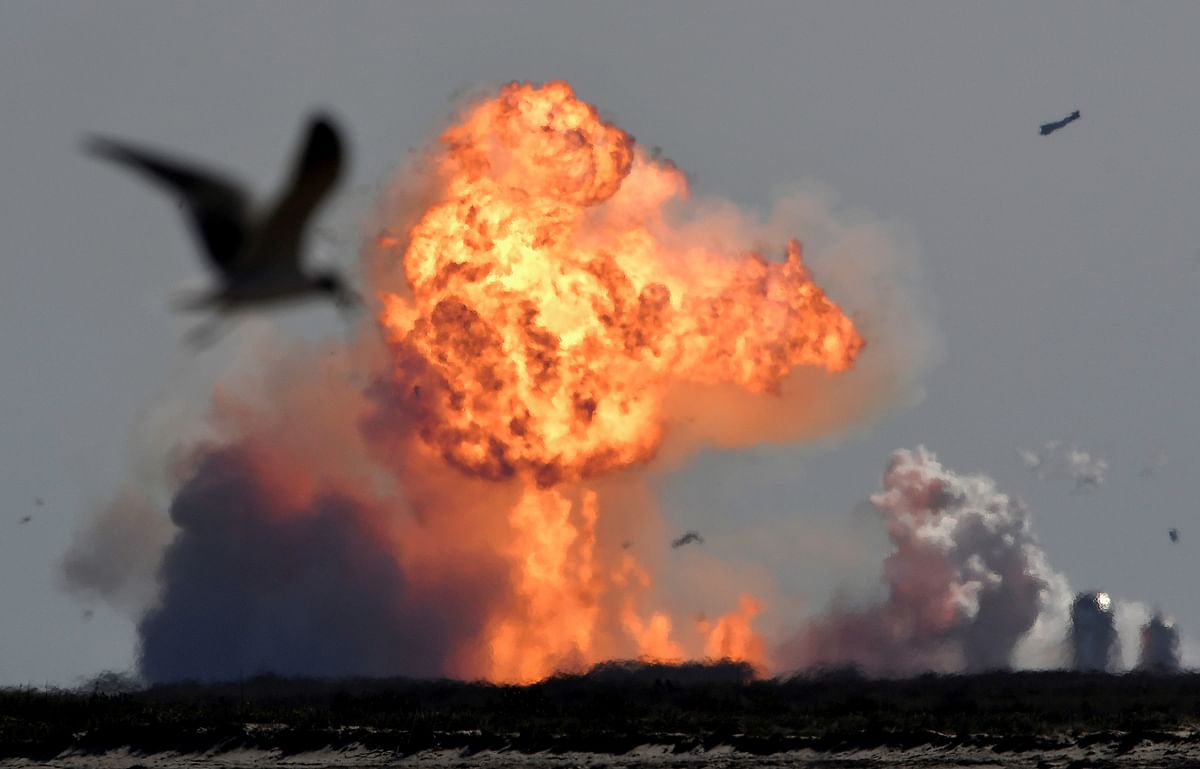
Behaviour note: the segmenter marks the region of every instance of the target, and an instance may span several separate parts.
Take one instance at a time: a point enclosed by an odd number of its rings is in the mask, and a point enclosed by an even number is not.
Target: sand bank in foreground
[[[643,744],[621,754],[550,750],[530,753],[509,749],[430,749],[406,755],[394,751],[357,745],[293,752],[223,747],[196,753],[161,752],[150,754],[122,749],[96,753],[69,750],[53,757],[0,759],[0,769],[42,767],[120,769],[198,767],[261,769],[265,767],[426,767],[430,769],[470,768],[493,769],[539,768],[686,769],[693,767],[822,767],[848,769],[855,767],[919,767],[927,769],[967,766],[990,768],[1083,769],[1087,767],[1155,768],[1200,767],[1200,733],[1179,731],[1147,733],[1104,732],[1073,737],[1050,738],[976,737],[961,739],[934,733],[890,736],[889,743],[870,746],[843,739],[840,744],[787,750],[787,737],[771,742],[757,741],[739,746],[724,744],[708,747],[685,740],[669,744]],[[863,742],[879,742],[879,737],[864,737]]]

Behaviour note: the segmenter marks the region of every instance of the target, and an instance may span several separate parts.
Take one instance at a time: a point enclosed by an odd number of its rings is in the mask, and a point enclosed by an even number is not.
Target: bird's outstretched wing
[[[260,235],[264,248],[254,249],[259,258],[294,260],[295,266],[299,267],[305,232],[313,213],[338,182],[345,162],[344,142],[336,125],[328,115],[318,114],[310,120],[307,137],[296,159],[291,177],[276,206],[264,222]]]
[[[85,145],[89,153],[125,166],[180,195],[186,205],[194,233],[201,242],[212,266],[224,276],[236,269],[236,261],[245,244],[250,229],[248,200],[244,191],[237,183],[221,176],[155,152],[103,137],[93,137]]]

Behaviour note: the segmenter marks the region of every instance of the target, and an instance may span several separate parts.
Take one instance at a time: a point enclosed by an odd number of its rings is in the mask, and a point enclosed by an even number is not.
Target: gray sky
[[[712,548],[734,540],[744,518],[842,517],[876,487],[890,450],[922,442],[956,470],[985,472],[1028,501],[1051,562],[1077,586],[1162,604],[1177,616],[1186,634],[1200,635],[1200,603],[1189,586],[1200,580],[1200,535],[1193,483],[1200,465],[1195,329],[1200,327],[1200,154],[1197,143],[1200,4],[1032,3],[551,3],[73,2],[10,0],[0,4],[0,342],[0,684],[63,682],[132,660],[130,620],[100,607],[91,620],[57,585],[56,566],[78,523],[123,480],[135,420],[159,395],[217,367],[222,353],[196,360],[179,348],[181,325],[165,309],[173,286],[202,274],[181,223],[154,193],[78,152],[81,136],[98,130],[217,160],[264,191],[276,184],[306,111],[323,104],[345,118],[354,140],[354,184],[375,184],[444,122],[456,92],[497,81],[563,78],[642,143],[656,145],[694,177],[698,190],[764,210],[780,187],[812,178],[834,189],[844,205],[902,223],[916,238],[946,350],[920,405],[822,451],[761,448],[743,456],[709,455],[663,484],[663,503],[672,524],[701,530]],[[1106,485],[1087,495],[1032,477],[1014,453],[1053,438],[1075,442],[1110,462]],[[317,309],[282,322],[293,331],[336,324],[336,315]],[[1038,137],[1037,126],[1078,109],[1084,118],[1053,137]],[[1148,480],[1137,472],[1161,448],[1171,461]],[[1178,546],[1166,539],[1172,525],[1183,532]]]

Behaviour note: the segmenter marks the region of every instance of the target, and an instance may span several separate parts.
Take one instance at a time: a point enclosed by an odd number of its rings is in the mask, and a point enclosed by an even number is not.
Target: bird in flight
[[[703,544],[704,540],[699,533],[693,530],[690,530],[682,536],[672,541],[671,545],[673,549],[677,549],[691,543]]]
[[[1080,118],[1080,111],[1075,111],[1068,116],[1058,121],[1040,125],[1040,135],[1048,135],[1064,127],[1068,124]]]
[[[1177,543],[1180,538],[1180,534],[1178,528],[1170,528],[1168,532],[1169,538],[1172,543]]]
[[[219,284],[206,293],[187,297],[175,305],[176,310],[216,310],[214,320],[193,330],[188,340],[201,347],[213,341],[223,319],[236,311],[293,300],[328,297],[342,310],[354,309],[361,301],[335,270],[309,271],[303,266],[303,254],[308,227],[314,213],[336,185],[342,173],[347,150],[335,124],[329,116],[317,113],[309,121],[307,136],[300,147],[291,176],[274,203],[256,212],[244,187],[226,176],[153,151],[105,137],[92,137],[85,146],[90,154],[122,165],[179,196],[191,228]]]

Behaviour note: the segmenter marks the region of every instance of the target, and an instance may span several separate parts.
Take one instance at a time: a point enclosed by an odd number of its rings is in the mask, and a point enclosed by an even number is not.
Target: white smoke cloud
[[[111,498],[94,507],[63,558],[59,576],[63,586],[89,605],[98,599],[123,612],[136,615],[158,599],[157,571],[162,554],[176,532],[163,510],[191,457],[185,447],[199,445],[213,437],[213,432],[200,415],[203,398],[193,394],[203,391],[204,382],[178,380],[171,383],[172,393],[157,400],[138,414],[132,433],[128,478]]]
[[[1018,449],[1018,454],[1023,464],[1039,478],[1045,480],[1059,480],[1066,479],[1073,481],[1075,493],[1096,488],[1103,484],[1108,465],[1107,461],[1093,455],[1074,446],[1069,446],[1059,441],[1047,441],[1040,450]]]
[[[851,664],[869,675],[898,676],[930,672],[954,673],[1004,668],[1029,669],[1089,668],[1122,671],[1148,666],[1164,672],[1195,666],[1200,657],[1200,645],[1180,635],[1172,622],[1143,602],[1119,598],[1100,592],[1074,594],[1066,577],[1052,568],[1033,531],[1030,513],[1020,501],[1000,492],[989,476],[959,474],[943,466],[932,452],[920,447],[895,452],[883,477],[883,491],[870,497],[873,508],[885,524],[893,548],[882,567],[883,597],[856,606],[841,598],[782,645],[778,658],[784,671]]]
[[[785,645],[780,658],[791,668],[851,664],[877,675],[902,675],[927,671],[951,672],[1007,668],[1013,664],[1018,643],[1033,629],[1046,639],[1057,636],[1048,646],[1061,648],[1063,623],[1058,622],[1058,633],[1037,624],[1044,613],[1059,614],[1070,593],[1064,577],[1051,569],[1031,529],[1029,513],[1020,502],[998,491],[993,480],[981,475],[959,475],[942,466],[931,451],[922,448],[894,452],[883,479],[884,490],[870,498],[886,525],[894,548],[882,566],[887,595],[883,602],[859,610],[836,605]],[[1033,648],[1026,656],[1044,652]]]
[[[1144,602],[1113,596],[1113,610],[1114,622],[1117,633],[1117,669],[1123,671],[1133,670],[1139,665],[1141,646],[1140,640],[1143,628],[1151,621],[1153,613],[1151,606]]]
[[[1195,670],[1200,669],[1200,640],[1193,636],[1181,636],[1180,641],[1180,657],[1181,667],[1187,670]]]

